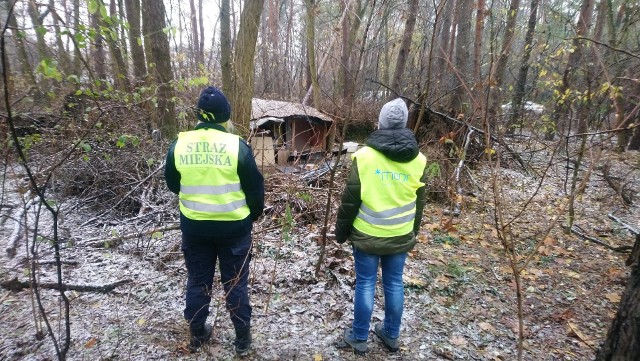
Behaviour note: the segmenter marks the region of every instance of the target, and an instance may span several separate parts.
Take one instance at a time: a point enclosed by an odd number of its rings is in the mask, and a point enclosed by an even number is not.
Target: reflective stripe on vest
[[[180,209],[183,215],[190,219],[199,220],[220,220],[227,221],[242,220],[250,214],[237,172],[239,145],[239,136],[212,129],[200,129],[179,133],[174,152],[175,168],[180,172],[181,180],[179,197],[180,203]]]
[[[420,180],[423,174],[427,159],[421,153],[414,159],[406,163],[394,162],[375,149],[369,147],[365,147],[352,155],[357,161],[358,172],[361,183],[361,205],[358,214],[352,226],[363,233],[378,237],[390,237],[404,235],[412,232],[416,209],[416,190],[425,185]]]
[[[411,221],[415,218],[415,208],[416,202],[409,203],[410,204],[392,209],[388,209],[384,211],[378,212],[373,211],[365,205],[361,203],[360,212],[358,217],[364,220],[365,222],[376,225],[396,225],[405,223]],[[399,217],[398,216],[408,211],[413,211],[412,213]]]

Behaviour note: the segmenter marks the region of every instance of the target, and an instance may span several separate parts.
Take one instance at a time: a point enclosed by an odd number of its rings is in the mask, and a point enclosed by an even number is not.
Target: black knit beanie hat
[[[198,119],[204,122],[217,123],[222,123],[229,120],[231,112],[231,107],[226,97],[220,90],[210,85],[201,92],[197,105],[198,110],[197,115]]]

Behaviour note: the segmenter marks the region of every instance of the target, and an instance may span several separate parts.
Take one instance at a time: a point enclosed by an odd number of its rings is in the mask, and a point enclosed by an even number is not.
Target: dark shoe
[[[208,324],[204,324],[199,326],[190,328],[190,335],[191,333],[189,348],[191,352],[195,352],[204,344],[210,340],[212,333],[212,326]]]
[[[246,355],[250,349],[252,340],[251,337],[250,325],[246,325],[244,326],[235,326],[236,338],[234,344],[236,353],[239,355]]]
[[[391,352],[397,352],[399,349],[399,343],[398,338],[391,338],[387,336],[383,326],[381,323],[377,323],[374,328],[375,332],[375,333],[382,341],[382,342],[387,349]]]
[[[343,339],[337,342],[336,347],[341,348],[346,348],[348,347],[352,349],[355,354],[360,355],[365,355],[368,350],[367,344],[367,340],[356,340],[354,336],[353,337],[353,332],[351,328],[349,328],[344,331]]]

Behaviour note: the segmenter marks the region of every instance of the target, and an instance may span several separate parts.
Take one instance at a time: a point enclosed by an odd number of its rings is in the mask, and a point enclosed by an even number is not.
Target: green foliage
[[[455,260],[450,262],[446,265],[446,272],[450,275],[457,279],[464,277],[467,271],[467,270]]]
[[[41,134],[35,133],[37,134],[33,134],[27,135],[23,137],[19,137],[18,140],[25,153],[28,153],[31,148],[36,144],[42,141],[42,137]]]
[[[101,17],[104,19],[109,17],[108,16],[108,15],[106,7],[102,1],[93,0],[89,0],[88,3],[88,9],[90,14],[94,15],[99,12]]]
[[[45,35],[47,33],[47,29],[43,26],[41,25],[36,27],[36,33],[39,35]]]
[[[312,201],[313,197],[310,193],[305,192],[301,192],[296,195],[303,201],[307,203]]]
[[[93,15],[94,14],[98,11],[99,5],[100,5],[98,1],[94,0],[89,0],[87,5],[89,13]]]
[[[90,159],[87,153],[91,152],[92,151],[92,147],[87,143],[83,141],[82,140],[79,144],[80,149],[85,153],[82,157],[82,160],[86,162]]]
[[[89,31],[93,31],[93,29],[90,29],[86,27],[87,26],[81,24],[79,27],[78,31],[75,32],[73,36],[76,44],[77,45],[79,49],[83,49],[87,47],[87,41],[88,37],[87,36]]]
[[[453,260],[444,265],[429,265],[429,271],[437,282],[434,282],[434,291],[443,296],[448,297],[454,297],[462,292],[461,290],[468,281],[467,275],[468,269],[464,267],[457,261]]]
[[[428,162],[425,169],[425,173],[426,173],[429,180],[436,178],[441,176],[441,169],[439,163],[435,162]]]
[[[541,256],[540,259],[539,263],[543,266],[547,266],[553,263],[555,258],[554,256]]]
[[[439,234],[434,237],[434,241],[437,243],[449,245],[456,246],[460,244],[460,242],[459,238],[458,238],[447,233],[448,234]]]
[[[285,209],[285,214],[281,221],[282,229],[282,237],[284,241],[289,242],[291,239],[291,232],[293,228],[294,222],[294,221],[290,205],[291,204],[287,203]]]
[[[120,148],[124,148],[125,147],[127,143],[129,143],[135,147],[139,146],[141,142],[139,137],[133,135],[123,134],[118,137],[116,144],[116,147]]]
[[[54,79],[58,81],[62,81],[62,73],[58,70],[57,65],[58,65],[56,61],[50,58],[46,58],[41,60],[36,69],[36,71],[44,77],[50,79]]]

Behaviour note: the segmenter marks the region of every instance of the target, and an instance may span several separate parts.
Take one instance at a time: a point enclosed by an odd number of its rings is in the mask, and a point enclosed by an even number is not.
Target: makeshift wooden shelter
[[[305,163],[320,159],[326,151],[331,150],[332,145],[328,143],[327,137],[333,122],[331,118],[314,108],[297,103],[281,101],[257,99],[252,99],[252,114],[250,124],[251,131],[250,140],[258,165],[273,165],[284,166],[301,160]]]

